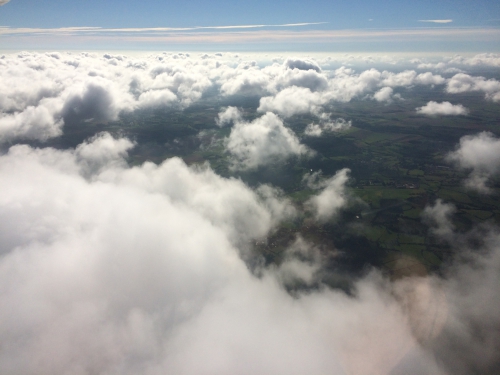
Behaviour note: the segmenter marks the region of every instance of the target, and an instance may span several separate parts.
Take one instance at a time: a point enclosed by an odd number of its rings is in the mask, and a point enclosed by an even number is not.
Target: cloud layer
[[[121,55],[78,53],[74,54],[53,52],[44,54],[26,53],[3,56],[0,60],[0,141],[4,143],[19,139],[44,140],[62,135],[64,125],[116,121],[121,114],[143,109],[166,108],[186,109],[205,95],[219,93],[225,97],[240,95],[260,97],[258,111],[262,113],[272,112],[285,119],[296,115],[311,114],[318,117],[320,121],[332,103],[371,99],[389,103],[402,98],[400,93],[394,93],[396,89],[410,90],[417,85],[443,88],[447,93],[456,94],[472,91],[483,92],[487,100],[499,101],[500,85],[497,80],[460,73],[448,78],[429,72],[420,73],[414,70],[394,72],[372,68],[359,71],[345,65],[335,69],[323,69],[320,63],[310,58],[282,58],[281,62],[265,63],[220,54],[212,55],[203,54],[195,56],[183,53],[169,54],[165,53],[136,58]],[[428,104],[419,110],[423,113],[450,114],[464,113],[465,109],[445,108],[445,102],[438,105]],[[495,56],[478,56],[473,61],[494,64]],[[454,57],[463,65],[475,62]]]
[[[209,65],[200,61],[194,65],[178,64],[174,58],[169,64],[165,64],[163,57],[140,60],[133,60],[120,55],[115,56],[107,54],[100,56],[89,54],[35,54],[23,53],[16,56],[10,56],[0,60],[2,68],[0,88],[0,141],[7,141],[20,138],[43,140],[60,135],[64,124],[78,123],[84,121],[93,121],[104,122],[116,120],[121,112],[161,106],[186,107],[197,101],[212,84],[207,75],[210,70]]]

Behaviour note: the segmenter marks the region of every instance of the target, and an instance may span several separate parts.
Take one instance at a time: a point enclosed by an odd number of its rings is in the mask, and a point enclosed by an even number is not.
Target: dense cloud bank
[[[264,185],[254,192],[238,180],[220,178],[207,167],[189,168],[180,159],[169,159],[159,165],[149,163],[129,168],[122,159],[133,144],[126,139],[114,139],[105,132],[71,150],[37,149],[21,145],[11,147],[8,153],[0,157],[1,206],[0,311],[0,340],[4,343],[0,358],[2,374],[127,374],[131,373],[158,374],[167,372],[189,374],[293,374],[314,373],[331,374],[494,373],[498,368],[498,317],[500,261],[500,237],[495,229],[484,229],[481,248],[461,250],[472,266],[457,261],[445,278],[432,277],[408,278],[392,284],[374,270],[356,282],[354,296],[325,287],[291,295],[285,290],[289,282],[313,283],[317,272],[323,267],[321,255],[310,245],[299,237],[280,266],[261,267],[257,274],[250,272],[243,259],[252,241],[265,237],[279,221],[293,216],[296,210],[274,189]],[[335,214],[346,202],[345,184],[349,173],[344,169],[328,180],[317,175],[305,177],[311,187],[319,191],[309,202],[319,221]],[[449,222],[454,209],[440,202],[426,211],[426,219],[437,236],[463,247]]]
[[[7,142],[19,139],[45,140],[61,135],[64,125],[88,121],[105,122],[116,120],[120,114],[146,108],[169,107],[183,109],[198,101],[209,89],[214,88],[223,96],[242,95],[256,95],[261,97],[258,110],[263,113],[272,112],[284,118],[300,114],[312,114],[320,117],[326,113],[325,107],[330,103],[345,102],[355,99],[371,99],[383,102],[405,99],[394,89],[418,86],[441,86],[448,93],[461,93],[471,91],[484,92],[486,100],[499,101],[500,84],[497,80],[460,73],[448,78],[430,71],[422,72],[407,70],[396,72],[374,69],[356,70],[345,65],[334,69],[323,69],[319,62],[306,58],[285,58],[273,63],[264,63],[233,56],[218,54],[214,55],[162,54],[134,58],[121,55],[82,53],[56,53],[22,53],[15,55],[4,55],[0,60],[0,141]],[[492,56],[479,56],[476,61],[487,61],[494,65]],[[333,62],[323,58],[324,65],[329,68]],[[348,55],[345,62],[350,65]]]

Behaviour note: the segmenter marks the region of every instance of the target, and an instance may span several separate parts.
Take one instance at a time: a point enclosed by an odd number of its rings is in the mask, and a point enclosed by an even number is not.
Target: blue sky
[[[287,0],[268,1],[264,0],[242,1],[215,0],[209,1],[195,0],[173,1],[147,0],[89,0],[85,1],[37,0],[0,0],[5,3],[0,9],[0,26],[8,27],[11,33],[0,35],[3,47],[8,48],[52,45],[70,46],[78,43],[87,48],[93,44],[105,48],[114,45],[134,48],[138,43],[154,46],[155,42],[148,31],[148,40],[128,37],[145,33],[140,30],[127,31],[127,38],[122,31],[112,37],[109,31],[103,33],[74,31],[79,37],[75,38],[60,35],[50,39],[47,33],[34,35],[28,30],[15,31],[20,28],[38,28],[97,27],[106,29],[127,28],[180,28],[202,26],[272,25],[300,23],[314,23],[314,25],[245,29],[244,33],[253,35],[266,29],[311,36],[308,40],[298,38],[312,49],[318,43],[318,49],[326,48],[328,36],[316,40],[315,32],[333,30],[366,30],[370,30],[405,29],[409,30],[434,28],[439,29],[498,29],[500,25],[500,2],[483,0],[402,1],[390,0],[380,1],[366,0],[348,1],[314,0],[309,1]],[[457,43],[465,48],[494,49],[498,39],[496,33],[485,37],[469,36],[439,37],[441,31],[436,31],[431,48],[436,49],[445,44],[452,46]],[[216,34],[236,32],[230,29],[215,29],[211,31],[213,41],[206,38],[208,30],[189,30],[190,33],[204,33],[202,45],[210,43],[232,45],[248,44],[248,39],[217,42]],[[191,34],[188,41],[177,40],[178,45],[196,45],[194,38]],[[161,35],[170,35],[178,31],[164,31],[154,31],[158,42]],[[402,41],[400,37],[393,40],[396,45],[404,46],[409,40]],[[424,20],[447,20],[447,23],[421,22]],[[363,43],[366,48],[373,41],[365,38]],[[342,41],[348,44],[354,40],[343,38]],[[282,42],[290,44],[293,36]],[[424,37],[419,48],[429,40]],[[384,38],[386,47],[390,46],[388,38]],[[280,44],[280,40],[264,42]],[[262,42],[252,41],[253,47]],[[412,35],[412,44],[417,42]],[[330,39],[337,38],[333,34]]]

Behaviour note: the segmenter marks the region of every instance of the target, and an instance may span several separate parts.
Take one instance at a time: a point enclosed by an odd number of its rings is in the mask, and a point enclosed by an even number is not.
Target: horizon
[[[257,1],[251,5],[220,0],[207,3],[201,0],[165,3],[154,0],[138,2],[134,0],[101,2],[93,0],[81,4],[73,2],[22,0],[4,1],[0,1],[0,37],[4,49],[79,49],[138,50],[220,50],[257,51],[281,50],[330,52],[341,51],[401,51],[500,52],[500,6],[494,2],[482,0],[473,4],[462,0],[455,0],[444,3],[427,1],[417,4],[387,0],[375,3],[370,0],[361,0],[355,3],[343,1],[334,3],[323,0],[314,0],[307,3],[294,2],[290,3]]]

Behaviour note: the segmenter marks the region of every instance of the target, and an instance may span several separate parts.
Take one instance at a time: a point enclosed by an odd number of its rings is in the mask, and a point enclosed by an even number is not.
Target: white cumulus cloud
[[[429,116],[444,115],[467,115],[470,111],[461,104],[454,105],[449,102],[443,102],[439,103],[434,101],[429,101],[426,105],[418,108],[416,110],[417,113]]]
[[[393,93],[393,89],[390,87],[384,87],[378,91],[373,95],[374,99],[379,102],[390,102],[392,101]]]
[[[294,155],[306,155],[312,152],[306,146],[302,145],[295,134],[283,124],[282,120],[276,115],[272,113],[267,113],[251,122],[240,121],[235,124],[226,142],[226,148],[233,158],[233,163],[232,167],[235,169],[253,169],[269,163],[282,160]]]
[[[214,70],[210,65],[199,60],[192,61],[179,59],[165,55],[152,56],[135,59],[120,55],[79,53],[23,53],[4,56],[0,61],[0,141],[9,141],[21,138],[43,140],[61,135],[64,124],[91,121],[107,122],[117,120],[120,113],[138,109],[165,106],[184,108],[199,100],[201,96],[213,83],[210,77]]]
[[[462,137],[456,150],[447,155],[447,159],[451,162],[455,163],[460,167],[467,170],[471,170],[469,177],[465,182],[466,186],[474,190],[484,193],[489,193],[491,189],[487,185],[490,178],[496,176],[500,173],[500,139],[496,138],[492,133],[486,132],[482,132],[476,135]]]
[[[241,113],[236,107],[230,107],[232,106],[228,107],[223,111],[218,114],[218,118],[216,120],[216,124],[221,127],[222,127],[231,123],[241,122],[242,118]]]
[[[446,85],[446,91],[449,93],[459,93],[475,91],[483,92],[486,99],[494,101],[500,101],[500,81],[493,79],[488,79],[488,80],[483,77],[470,76],[470,75],[462,73],[458,73],[449,80]]]
[[[310,198],[306,203],[312,210],[317,220],[323,222],[335,217],[339,212],[348,202],[348,198],[346,188],[346,183],[348,182],[350,170],[345,168],[336,173],[333,177],[316,183],[309,178],[308,179],[309,185],[318,188],[322,189],[320,193]],[[308,176],[313,178],[316,176]]]
[[[322,113],[319,117],[319,123],[314,123],[308,124],[303,133],[308,136],[317,137],[321,136],[325,132],[334,132],[338,131],[345,130],[351,127],[352,123],[351,121],[347,121],[342,118],[338,118],[332,121],[331,119],[331,115],[326,113]]]
[[[319,93],[313,92],[307,88],[292,86],[281,91],[274,96],[264,97],[260,98],[260,104],[258,108],[258,112],[274,112],[286,117],[290,117],[297,114],[312,113],[318,113],[322,104],[326,103],[328,99]]]
[[[438,199],[433,206],[426,206],[422,214],[424,221],[431,227],[431,231],[438,236],[448,239],[453,235],[454,227],[451,221],[451,216],[456,212],[456,208],[453,204],[447,203],[443,203],[442,199]]]

